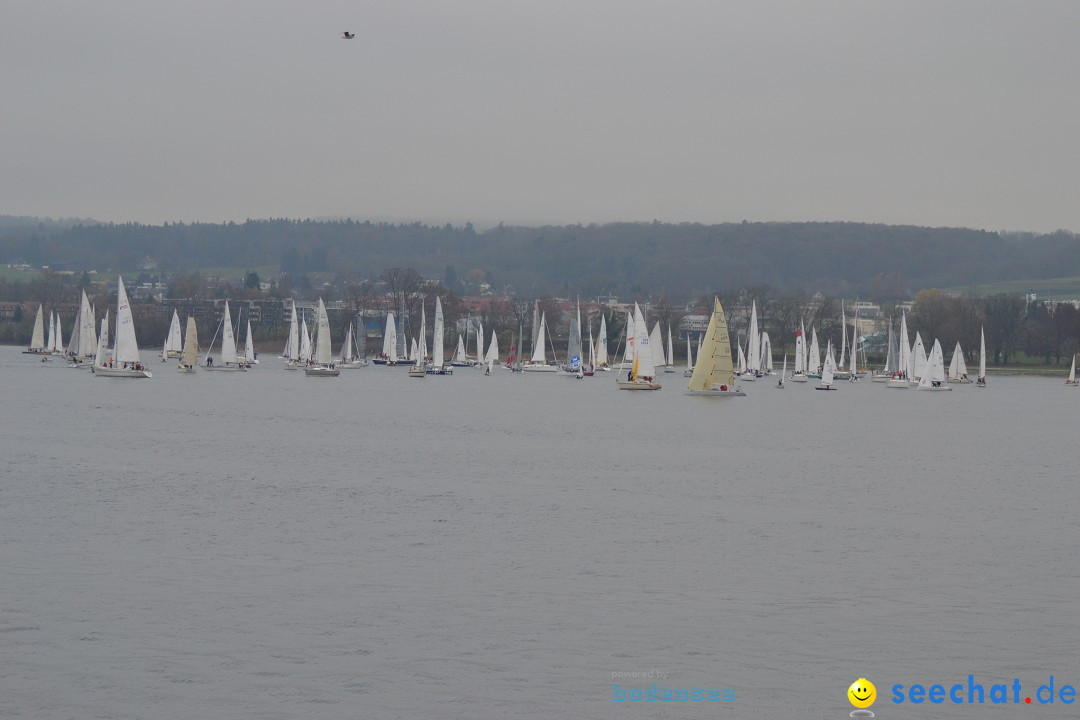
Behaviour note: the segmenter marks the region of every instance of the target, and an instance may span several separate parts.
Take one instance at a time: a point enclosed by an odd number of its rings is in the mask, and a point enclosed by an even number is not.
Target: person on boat
[[[207,359],[207,365],[208,367],[212,367],[213,363],[213,361],[212,357],[208,356]]]
[[[778,381],[777,387],[779,388],[783,388],[784,386],[784,381],[782,376]]]
[[[633,370],[631,369],[628,373],[627,381],[632,383],[633,379]]]

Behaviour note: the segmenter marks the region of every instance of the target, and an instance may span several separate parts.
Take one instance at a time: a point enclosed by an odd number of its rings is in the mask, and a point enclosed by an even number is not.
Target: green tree
[[[260,287],[260,278],[257,272],[249,271],[245,277],[245,288],[258,290]]]

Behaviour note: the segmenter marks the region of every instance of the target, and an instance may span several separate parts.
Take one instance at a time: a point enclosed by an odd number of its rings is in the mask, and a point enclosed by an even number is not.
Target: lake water
[[[155,361],[153,380],[103,379],[0,347],[5,389],[0,496],[0,716],[33,718],[847,718],[847,685],[862,676],[878,685],[877,717],[1015,717],[1016,706],[891,703],[893,684],[1000,683],[1021,679],[1026,697],[1049,680],[1080,687],[1077,448],[1080,393],[1057,378],[990,377],[990,388],[958,387],[951,393],[896,391],[866,381],[826,394],[798,384],[778,392],[768,380],[745,384],[747,398],[687,398],[683,374],[665,375],[660,393],[617,392],[614,373],[587,379],[460,370],[452,377],[408,378],[404,370],[369,366],[331,379],[308,378],[267,356],[254,372],[181,374]],[[735,700],[721,703],[614,703],[612,684],[731,687]],[[1023,710],[1041,718],[1078,716],[1060,701]],[[629,680],[612,674],[655,671],[667,678]]]

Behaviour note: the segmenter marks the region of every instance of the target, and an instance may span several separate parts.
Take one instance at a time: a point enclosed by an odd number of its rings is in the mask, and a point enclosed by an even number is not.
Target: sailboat
[[[576,312],[575,316],[571,318],[568,336],[568,346],[566,358],[566,364],[563,368],[564,372],[569,376],[577,376],[582,368],[582,341],[580,319],[580,307],[576,305]]]
[[[599,330],[599,334],[596,340],[595,359],[595,369],[603,371],[610,371],[608,355],[608,335],[605,315],[601,312],[601,321]]]
[[[794,368],[790,381],[804,383],[808,381],[806,370],[806,354],[805,331],[804,325],[800,322],[800,327],[796,334]]]
[[[22,354],[37,354],[41,355],[50,354],[50,350],[46,345],[43,316],[43,307],[40,303],[33,327],[32,337],[30,345]]]
[[[414,341],[413,362],[408,371],[409,378],[422,378],[426,376],[427,347],[426,336],[426,310],[422,301],[421,303],[421,315],[419,339]]]
[[[588,369],[585,369],[584,364],[582,368],[582,375],[590,377],[595,375],[595,349],[591,327],[591,321],[590,320],[589,331],[589,358]]]
[[[468,358],[466,346],[467,344],[467,333],[459,334],[455,353],[450,363],[451,367],[472,367],[476,364]]]
[[[341,356],[337,366],[342,369],[354,369],[364,367],[367,363],[366,359],[360,357],[353,340],[353,324],[351,321],[348,326],[345,341],[342,347]]]
[[[198,362],[198,352],[199,350],[197,332],[196,321],[193,316],[188,316],[186,326],[186,336],[180,361],[177,367],[178,372],[190,373],[194,373]]]
[[[80,310],[76,318],[71,338],[67,350],[67,355],[70,367],[76,367],[80,364],[94,357],[96,346],[96,338],[94,330],[94,314],[84,290],[81,294]]]
[[[1072,356],[1071,366],[1069,375],[1065,383],[1068,386],[1077,387],[1079,384],[1076,378],[1076,352]]]
[[[894,389],[906,389],[910,387],[909,379],[912,373],[912,357],[911,348],[908,344],[908,336],[906,322],[906,313],[902,313],[899,338],[897,370],[887,382],[886,387]]]
[[[857,370],[858,327],[857,322],[857,314],[856,317],[856,324],[853,330],[853,335],[849,360],[848,381],[854,383],[859,382],[859,376]]]
[[[936,338],[927,359],[926,364],[917,389],[923,391],[952,391],[946,380],[942,349],[939,342]]]
[[[289,329],[289,334],[283,356],[286,360],[285,369],[294,370],[302,366],[300,351],[300,345],[299,326],[295,301],[293,301]]]
[[[806,371],[807,377],[821,378],[822,364],[820,349],[815,325],[812,326],[811,339],[807,356]]]
[[[491,337],[491,341],[488,347],[485,359],[486,368],[485,375],[490,375],[495,366],[498,362],[498,356],[499,354],[497,336],[493,328]]]
[[[664,373],[674,373],[675,371],[672,332],[669,322],[668,327],[666,354],[666,363],[664,367]]]
[[[555,365],[549,365],[547,362],[545,349],[546,327],[546,313],[542,313],[539,321],[538,330],[534,339],[532,358],[522,364],[522,370],[528,372],[556,372],[560,369]]]
[[[319,298],[317,313],[314,359],[314,364],[305,367],[305,375],[311,377],[338,377],[341,371],[335,367],[332,360],[331,337],[328,317],[322,298]]]
[[[981,328],[980,333],[980,358],[979,375],[977,376],[976,385],[978,387],[986,387],[987,383],[986,378],[986,359],[985,336],[984,328]]]
[[[899,367],[899,355],[896,336],[893,330],[891,321],[890,319],[887,338],[887,351],[885,364],[883,370],[874,372],[871,379],[872,382],[887,382],[897,374]]]
[[[927,354],[920,333],[916,331],[915,342],[912,351],[912,371],[909,380],[914,386],[920,380],[925,373],[926,366],[928,362]]]
[[[246,331],[245,346],[243,360],[249,368],[258,363],[257,354],[254,348],[252,330],[250,319],[246,321]]]
[[[730,339],[723,307],[718,299],[714,298],[714,308],[706,331],[697,355],[692,375],[686,392],[690,395],[724,397],[746,395],[734,384],[735,377],[731,354]]]
[[[835,363],[831,346],[831,339],[830,341],[829,348],[825,356],[824,363],[822,367],[820,382],[815,388],[817,390],[836,390],[837,388],[833,387],[834,379],[834,371]]]
[[[621,372],[617,378],[617,388],[628,390],[661,390],[661,385],[655,381],[655,368],[653,364],[650,340],[645,321],[638,304],[634,304],[634,323],[635,333],[639,333],[640,337],[628,336],[627,345],[627,353],[633,347],[634,359],[626,380],[621,379]]]
[[[208,348],[204,360],[204,366],[206,370],[215,371],[247,371],[246,362],[240,362],[237,354],[234,334],[228,301],[226,299],[224,307],[222,322],[219,328],[222,337],[219,361],[215,363],[211,355],[212,348],[217,336],[217,331]]]
[[[760,376],[761,363],[760,340],[756,308],[756,299],[752,304],[747,340],[747,352],[744,360],[741,345],[739,354],[740,372],[740,379],[747,381],[753,381]]]
[[[387,315],[383,339],[383,348],[381,356],[377,357],[373,359],[374,364],[381,365],[398,365],[397,346],[398,335],[393,311],[389,311]]]
[[[440,298],[436,295],[435,302],[435,311],[432,348],[432,363],[426,370],[427,374],[434,375],[452,375],[454,370],[444,362],[444,316]]]
[[[93,363],[92,372],[96,372],[96,368],[106,368],[109,364],[110,359],[108,345],[109,347],[109,313],[107,309],[105,316],[101,322],[99,337]]]
[[[174,308],[174,312],[170,324],[169,330],[162,349],[162,360],[179,357],[183,349],[183,344],[181,338],[181,328],[178,313]]]
[[[153,376],[141,363],[130,304],[122,279],[119,275],[118,278],[116,326],[114,353],[107,366],[94,367],[93,371],[96,375],[104,377],[148,378]]]
[[[969,383],[971,382],[967,375],[967,369],[959,341],[958,340],[947,371],[947,380],[952,383]]]

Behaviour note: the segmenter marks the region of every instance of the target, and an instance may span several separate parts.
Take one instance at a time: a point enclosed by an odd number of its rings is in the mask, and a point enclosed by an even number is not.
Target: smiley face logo
[[[868,708],[873,704],[876,698],[876,688],[872,683],[864,678],[860,678],[851,685],[848,690],[848,698],[852,705],[857,708]]]

